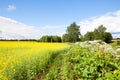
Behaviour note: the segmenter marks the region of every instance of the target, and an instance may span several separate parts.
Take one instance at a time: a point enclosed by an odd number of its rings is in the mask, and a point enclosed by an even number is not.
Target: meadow
[[[0,44],[0,80],[119,80],[120,78],[120,46],[118,43],[108,44],[99,40],[97,41],[91,41],[79,42],[70,44],[66,43],[50,43],[30,42],[24,42],[20,41],[10,42],[1,41]]]
[[[59,55],[58,56],[53,63],[52,67],[50,69],[45,75],[46,76],[41,79],[44,80],[119,80],[120,78],[120,45],[116,45],[116,48],[113,48],[111,45],[104,42],[97,40],[99,41],[92,41],[78,42],[72,45],[71,46],[67,51],[62,53]]]

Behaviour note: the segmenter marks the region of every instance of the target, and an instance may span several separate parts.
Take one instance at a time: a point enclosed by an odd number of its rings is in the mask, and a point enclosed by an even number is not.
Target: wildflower
[[[118,74],[119,71],[118,70],[114,70],[113,74]]]

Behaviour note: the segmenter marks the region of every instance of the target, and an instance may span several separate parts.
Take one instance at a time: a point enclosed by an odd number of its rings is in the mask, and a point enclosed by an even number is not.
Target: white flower
[[[116,49],[116,51],[119,55],[120,53],[120,48]]]

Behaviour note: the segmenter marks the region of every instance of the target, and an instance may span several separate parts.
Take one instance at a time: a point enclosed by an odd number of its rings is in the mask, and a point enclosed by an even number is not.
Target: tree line
[[[101,26],[97,26],[99,27],[93,30],[95,31],[88,32],[83,36],[81,36],[81,41],[92,40],[101,40],[107,43],[110,43],[113,38],[112,37],[112,36],[110,32],[106,32],[106,27],[102,25],[99,25]]]
[[[42,42],[75,42],[82,41],[97,40],[102,40],[106,42],[106,43],[110,43],[112,39],[112,36],[110,32],[106,32],[106,27],[102,25],[98,26],[99,27],[93,30],[95,31],[88,32],[84,35],[81,35],[80,30],[80,26],[79,26],[74,22],[68,26],[66,30],[66,31],[65,35],[64,33],[62,37],[56,36],[54,36],[50,35],[52,36],[45,35],[47,36],[42,36],[39,41]]]
[[[53,35],[48,36],[50,35],[44,35],[46,36],[42,36],[39,41],[42,42],[62,42],[62,41],[61,37],[57,36],[51,36]]]

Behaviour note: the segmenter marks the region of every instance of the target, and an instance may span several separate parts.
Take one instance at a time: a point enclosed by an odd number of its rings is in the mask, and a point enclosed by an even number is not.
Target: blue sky
[[[19,21],[28,25],[39,26],[37,27],[48,25],[68,25],[74,21],[78,23],[78,22],[82,20],[90,17],[97,16],[104,14],[111,11],[115,11],[119,9],[120,9],[120,4],[119,6],[120,0],[0,0],[0,16],[8,17],[13,19]],[[17,8],[16,9],[12,11],[8,11],[7,9],[8,5],[13,5]]]
[[[80,23],[84,21],[89,20],[91,18],[97,17],[98,18],[109,13],[111,13],[111,14],[119,11],[120,9],[120,0],[0,0],[0,16],[12,19],[12,20],[19,21],[17,22],[23,23],[27,25],[32,26],[39,28],[46,26],[68,26],[73,22],[75,21],[77,24],[81,25]],[[63,32],[63,29],[61,29],[61,32]],[[93,19],[92,21],[94,21]],[[62,28],[64,27],[60,27]],[[52,28],[53,30],[53,27]]]

